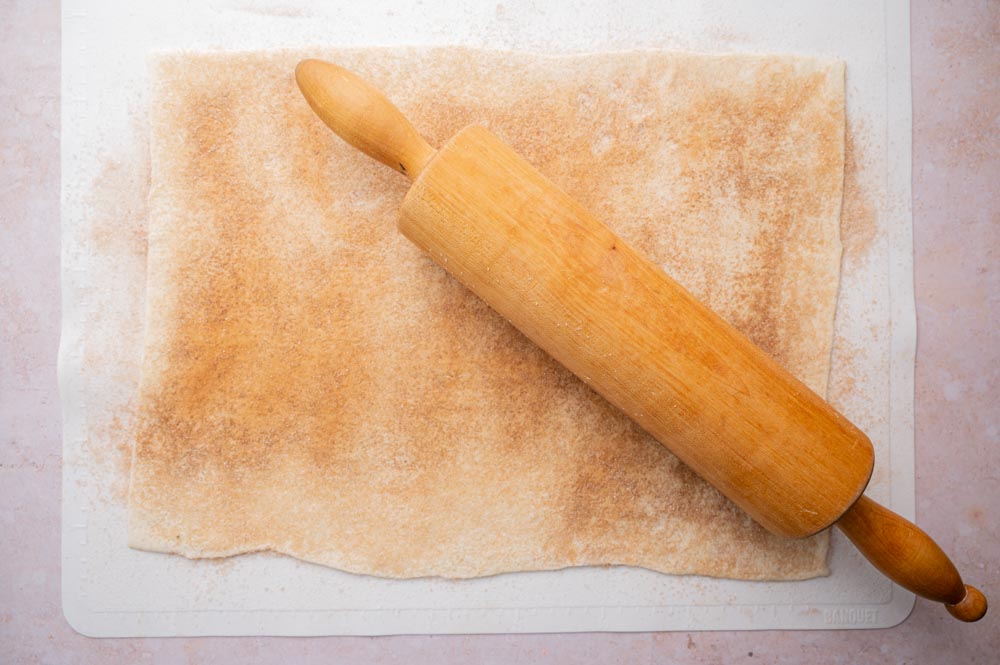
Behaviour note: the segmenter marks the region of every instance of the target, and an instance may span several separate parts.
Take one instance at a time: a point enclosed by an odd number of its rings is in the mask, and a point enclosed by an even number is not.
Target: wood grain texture
[[[523,333],[660,441],[684,462],[773,533],[791,537],[809,536],[832,525],[863,492],[873,469],[874,451],[868,438],[838,412],[599,221],[483,127],[470,126],[442,147],[408,192],[400,212],[400,230]]]

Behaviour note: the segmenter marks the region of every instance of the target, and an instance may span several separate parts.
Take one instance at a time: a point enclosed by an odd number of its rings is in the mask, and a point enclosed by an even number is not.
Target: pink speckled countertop
[[[933,603],[918,601],[912,616],[895,629],[862,631],[667,633],[358,638],[203,638],[96,640],[78,636],[62,617],[60,594],[60,415],[55,369],[59,332],[59,3],[0,0],[0,105],[6,117],[0,128],[0,522],[0,663],[56,663],[296,662],[461,663],[473,662],[749,663],[993,663],[1000,652],[1000,610],[975,625],[960,625]],[[1000,599],[1000,519],[1000,331],[1000,80],[1000,4],[989,1],[952,4],[915,0],[912,7],[913,141],[913,203],[918,339],[916,386],[917,521],[944,546],[965,576],[995,600]]]

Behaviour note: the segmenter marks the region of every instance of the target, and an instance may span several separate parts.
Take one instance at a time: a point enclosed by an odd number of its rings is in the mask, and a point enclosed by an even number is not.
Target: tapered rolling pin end
[[[352,146],[413,180],[417,178],[427,163],[435,154],[435,150],[425,141],[401,112],[375,88],[355,74],[335,64],[315,59],[305,59],[295,67],[295,78],[299,88],[311,108],[329,128]]]
[[[988,607],[987,601],[983,593],[976,588],[970,585],[964,585],[965,592],[965,597],[959,602],[955,604],[947,604],[946,608],[950,614],[961,621],[970,622],[974,622],[979,620],[986,614]]]
[[[318,65],[323,62],[319,60],[310,58],[311,59],[304,59],[297,64],[295,68],[295,75],[297,82],[301,82],[305,78],[309,77],[315,70]]]
[[[863,495],[838,521],[837,525],[871,563],[888,577],[901,586],[925,598],[942,603],[953,617],[962,621],[973,622],[982,618],[987,610],[987,600],[979,590],[964,583],[955,566],[939,546],[924,532],[911,522]]]

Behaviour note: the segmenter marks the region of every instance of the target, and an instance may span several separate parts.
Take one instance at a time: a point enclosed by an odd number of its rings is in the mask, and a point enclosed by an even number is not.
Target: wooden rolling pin
[[[350,144],[414,181],[402,202],[399,230],[554,358],[633,419],[768,530],[787,537],[805,537],[837,524],[877,568],[910,591],[947,605],[949,612],[963,621],[976,621],[986,613],[987,603],[981,591],[966,585],[944,552],[918,527],[862,495],[873,469],[873,449],[868,438],[838,412],[591,215],[486,129],[473,125],[462,130],[435,152],[396,108],[364,80],[337,65],[306,59],[296,67],[296,80],[309,105],[328,126]]]

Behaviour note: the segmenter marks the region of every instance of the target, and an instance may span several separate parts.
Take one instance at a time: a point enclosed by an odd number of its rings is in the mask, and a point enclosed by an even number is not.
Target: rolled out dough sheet
[[[826,392],[841,255],[839,226],[844,167],[844,71],[842,63],[798,57],[702,56],[653,51],[560,57],[442,48],[163,55],[152,61],[151,186],[144,358],[129,502],[129,540],[133,547],[203,558],[269,549],[348,571],[390,577],[464,577],[585,565],[626,564],[662,571],[751,579],[800,579],[826,574],[827,534],[796,542],[772,537],[578,380],[536,348],[397,233],[394,219],[408,181],[343,144],[313,115],[293,84],[292,70],[301,57],[321,57],[351,68],[381,87],[434,145],[469,123],[484,124],[818,392]]]

